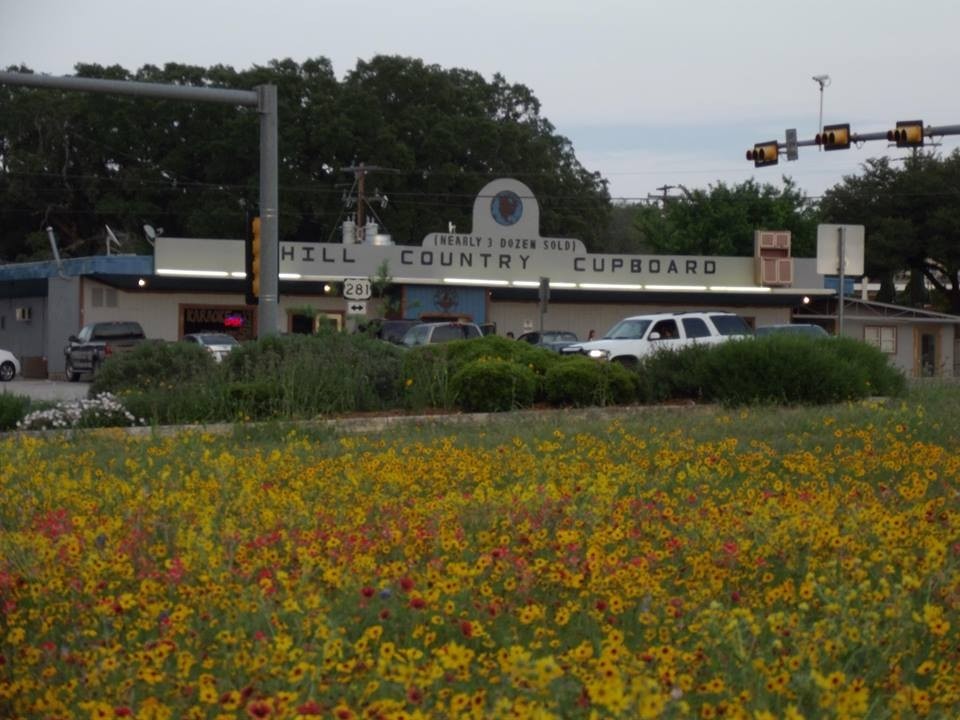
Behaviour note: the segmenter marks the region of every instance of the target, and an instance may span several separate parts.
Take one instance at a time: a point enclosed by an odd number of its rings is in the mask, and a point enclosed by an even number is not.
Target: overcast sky
[[[133,72],[148,63],[227,64],[239,70],[278,59],[330,58],[338,77],[378,54],[408,55],[445,68],[460,67],[528,86],[542,103],[541,112],[573,145],[581,164],[609,179],[612,196],[641,200],[666,185],[694,188],[749,179],[779,184],[783,175],[791,176],[806,193],[816,197],[874,156],[902,157],[906,152],[876,140],[846,151],[818,152],[816,148],[800,148],[800,160],[757,170],[744,156],[755,142],[784,138],[785,128],[796,128],[801,139],[812,139],[817,132],[820,91],[812,76],[828,73],[831,82],[824,92],[824,124],[849,122],[854,133],[891,129],[898,120],[921,120],[930,126],[960,125],[957,78],[960,55],[960,2],[956,0],[515,0],[363,0],[359,2],[320,0],[0,0],[0,68],[23,63],[34,71],[58,75],[71,74],[75,63],[118,64]],[[946,153],[958,146],[957,136],[946,136],[939,150]]]

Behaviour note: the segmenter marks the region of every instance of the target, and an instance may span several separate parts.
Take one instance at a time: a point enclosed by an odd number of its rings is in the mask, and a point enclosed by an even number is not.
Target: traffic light
[[[923,123],[919,120],[914,121],[898,121],[896,124],[896,129],[887,132],[887,139],[892,142],[895,142],[897,147],[919,147],[924,145],[924,134]]]
[[[760,167],[774,165],[778,164],[779,150],[779,146],[777,140],[754,144],[753,150],[746,151],[746,157],[748,161],[753,161],[756,167]]]
[[[832,125],[824,126],[822,132],[816,136],[815,140],[817,144],[822,146],[824,150],[834,150],[849,149],[850,145],[850,128],[849,124]]]
[[[259,217],[255,217],[250,221],[246,257],[246,283],[247,287],[246,300],[248,304],[257,304],[259,301],[262,251],[261,253],[261,221]]]

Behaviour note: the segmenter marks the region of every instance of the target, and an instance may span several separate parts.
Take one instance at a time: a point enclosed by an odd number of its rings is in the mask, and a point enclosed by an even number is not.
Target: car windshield
[[[651,324],[651,320],[647,319],[627,319],[618,323],[605,334],[604,339],[638,339],[642,338]]]
[[[235,345],[239,343],[234,337],[224,334],[212,333],[214,334],[202,334],[195,336],[200,343],[204,345]]]

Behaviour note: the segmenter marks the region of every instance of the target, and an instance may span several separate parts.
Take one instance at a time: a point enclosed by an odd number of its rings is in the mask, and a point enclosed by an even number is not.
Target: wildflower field
[[[5,718],[869,718],[960,717],[960,444],[953,412],[960,393],[952,389],[923,398],[806,409],[725,409],[641,410],[580,421],[528,415],[487,425],[413,426],[381,436],[341,436],[319,429],[241,428],[228,437],[194,432],[133,437],[120,430],[0,438],[0,717]]]

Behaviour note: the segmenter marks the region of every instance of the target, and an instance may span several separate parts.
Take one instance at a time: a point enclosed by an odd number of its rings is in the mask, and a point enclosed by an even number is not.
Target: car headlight
[[[590,358],[605,360],[609,359],[611,353],[607,350],[599,349],[590,349],[587,354]]]

